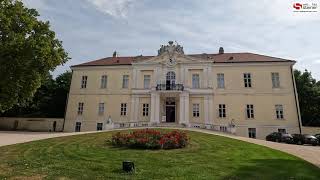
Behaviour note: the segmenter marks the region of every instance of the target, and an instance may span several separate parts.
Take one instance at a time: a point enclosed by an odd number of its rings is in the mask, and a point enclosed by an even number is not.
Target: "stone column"
[[[208,66],[208,88],[213,88],[213,79],[212,76],[213,78],[212,70],[212,66],[210,66],[212,65]]]
[[[213,107],[213,96],[211,95],[208,95],[204,96],[204,116],[205,124],[206,128],[212,128],[210,127],[213,123],[212,115]]]
[[[137,70],[135,67],[133,70],[133,74],[132,77],[133,75],[132,80],[132,84],[133,88],[137,88]]]
[[[179,124],[184,124],[188,126],[189,124],[189,93],[185,92],[182,92],[180,95],[180,106],[179,113],[180,117]]]
[[[199,82],[202,82],[200,86],[200,88],[208,88],[208,68],[206,67],[204,67],[203,72],[203,77],[202,75],[203,79],[203,80]]]
[[[139,97],[136,95],[132,95],[131,100],[131,105],[130,118],[131,120],[129,121],[133,122],[137,122],[139,121],[138,117],[139,113]]]
[[[160,122],[160,94],[157,92],[152,92],[151,95],[151,115],[150,120],[151,124],[159,124]]]

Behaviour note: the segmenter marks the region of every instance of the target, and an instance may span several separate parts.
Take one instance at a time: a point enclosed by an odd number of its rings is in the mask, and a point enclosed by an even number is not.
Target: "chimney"
[[[117,57],[117,52],[115,50],[113,53],[113,57]]]
[[[224,54],[224,50],[223,47],[220,47],[219,50],[219,54]]]

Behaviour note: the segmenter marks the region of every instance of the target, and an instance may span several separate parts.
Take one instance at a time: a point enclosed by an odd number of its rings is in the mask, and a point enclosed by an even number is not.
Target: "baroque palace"
[[[168,45],[162,45],[158,51],[158,56],[117,57],[116,51],[113,56],[77,65],[71,67],[73,73],[65,120],[65,131],[89,131],[128,127],[155,126],[172,126],[204,128],[230,132],[236,135],[262,139],[269,133],[277,131],[292,133],[298,133],[301,129],[301,122],[293,72],[295,61],[251,53],[225,53],[222,46],[217,53],[185,54],[182,46],[169,40]]]

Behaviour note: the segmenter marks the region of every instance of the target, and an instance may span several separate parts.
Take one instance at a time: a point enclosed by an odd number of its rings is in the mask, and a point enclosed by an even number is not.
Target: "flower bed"
[[[127,133],[122,133],[118,132],[118,133],[112,135],[111,141],[112,145],[120,147],[138,148],[145,149],[172,149],[181,148],[185,147],[188,143],[189,139],[186,133],[181,131],[173,130],[175,131],[166,132],[162,132],[158,130],[146,129],[142,129],[144,130],[137,130]]]

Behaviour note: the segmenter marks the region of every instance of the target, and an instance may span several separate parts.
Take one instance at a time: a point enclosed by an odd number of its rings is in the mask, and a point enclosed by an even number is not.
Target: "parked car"
[[[307,134],[293,134],[292,137],[293,135],[293,140],[295,144],[303,145],[304,144],[310,144],[314,146],[318,144],[319,141],[318,140],[315,136]]]
[[[316,134],[314,136],[318,139],[318,143],[320,146],[320,134]]]
[[[290,134],[286,133],[276,132],[274,132],[266,136],[266,140],[268,141],[279,142],[291,143],[289,144],[294,143],[293,138]]]

